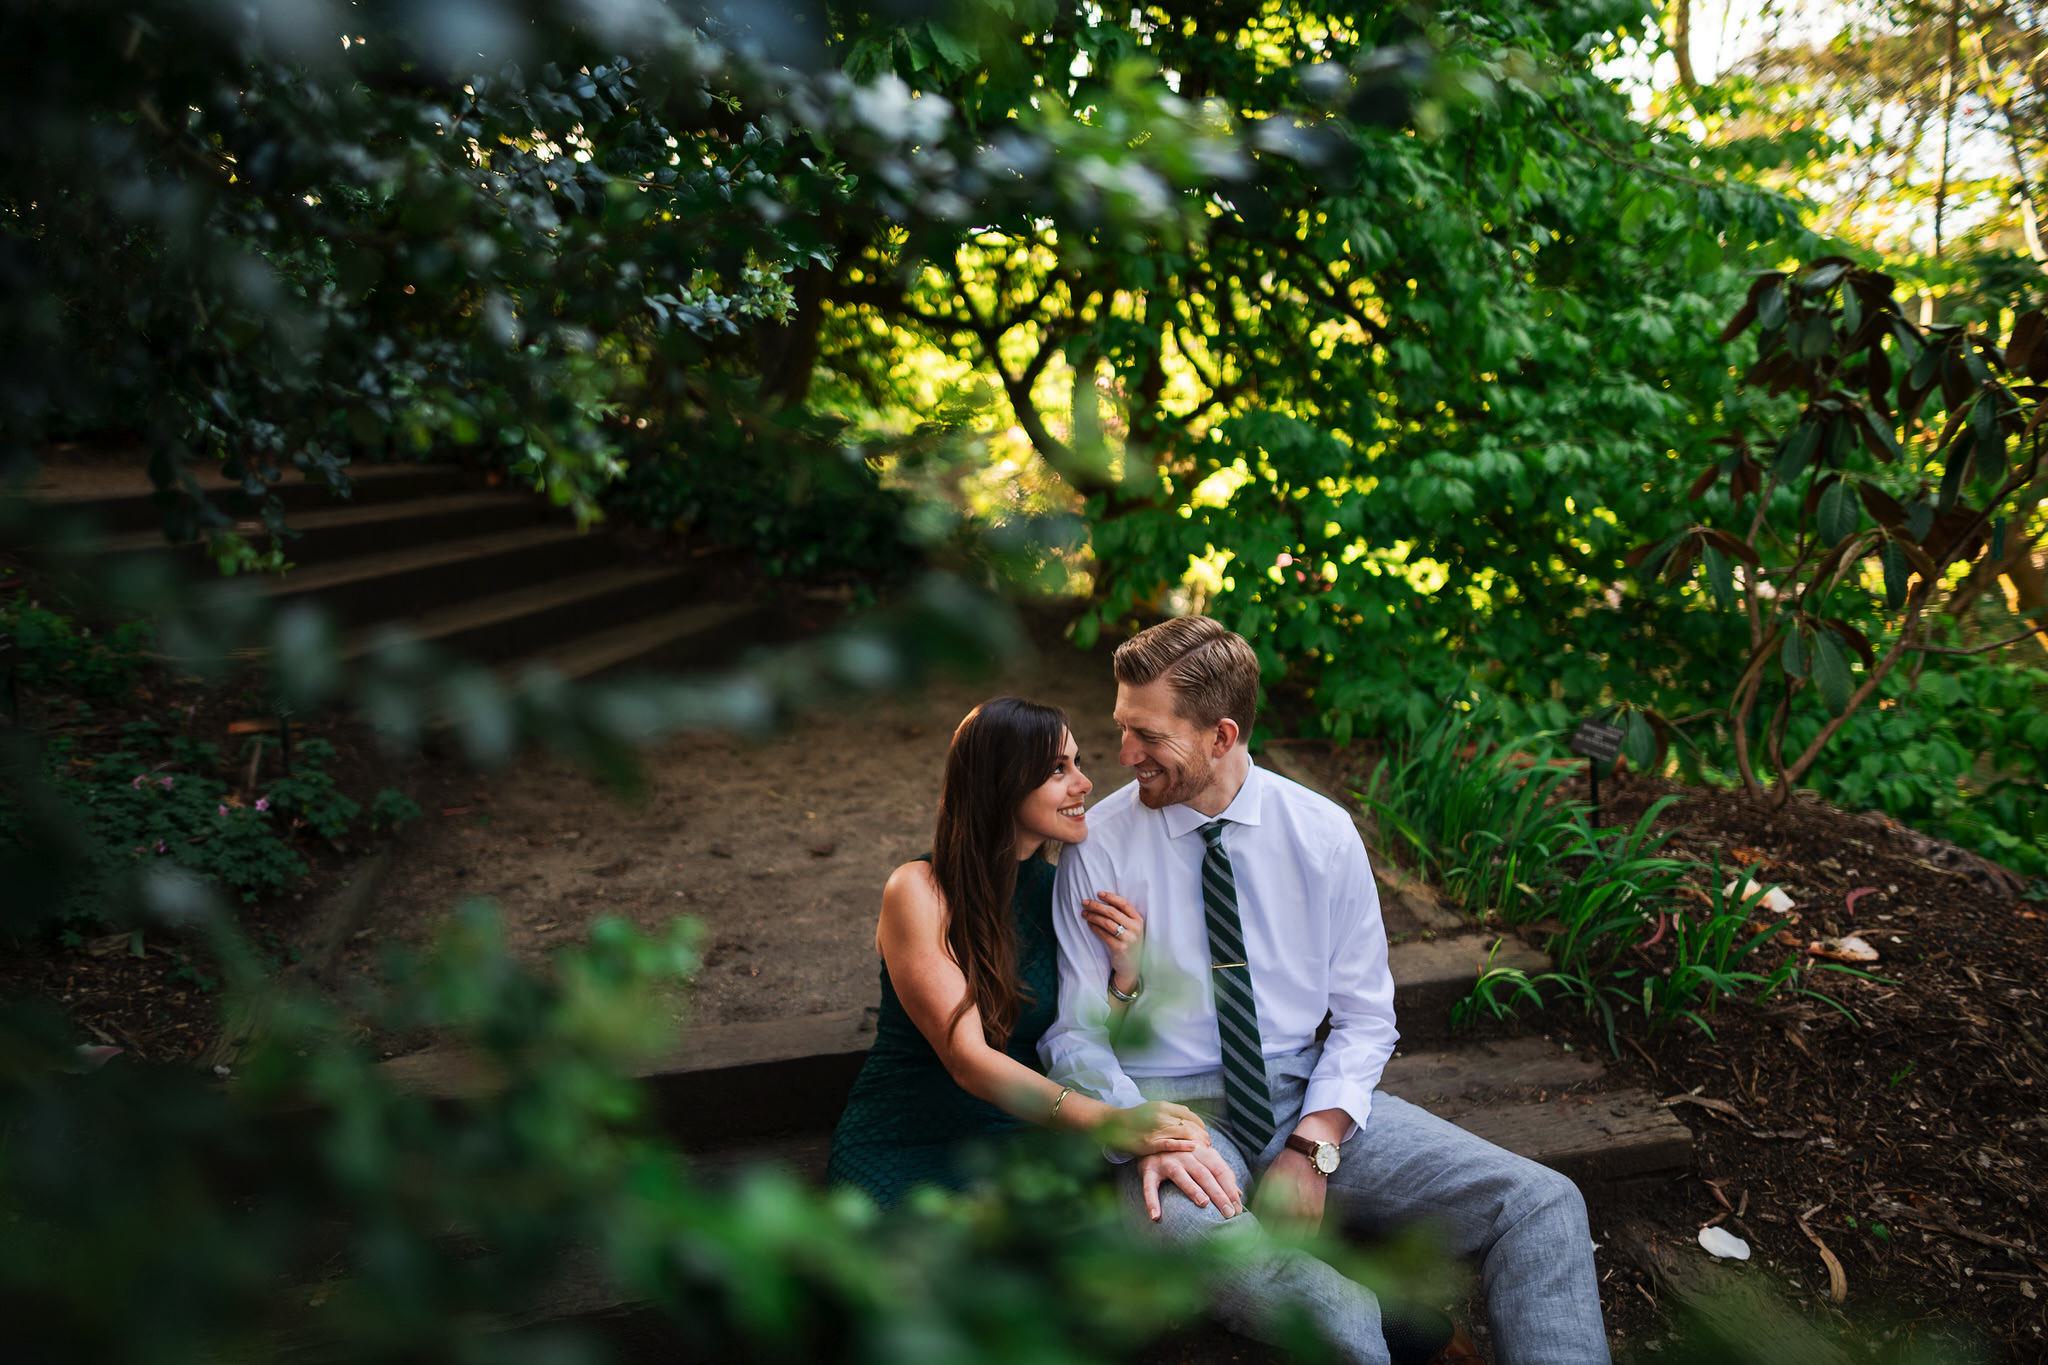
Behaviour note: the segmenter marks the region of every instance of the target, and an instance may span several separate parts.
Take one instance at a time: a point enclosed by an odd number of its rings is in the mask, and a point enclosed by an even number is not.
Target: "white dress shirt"
[[[1206,845],[1197,830],[1211,819],[1186,804],[1148,810],[1134,781],[1098,803],[1088,814],[1089,838],[1062,850],[1053,892],[1053,917],[1059,948],[1059,1001],[1056,1021],[1040,1042],[1040,1056],[1052,1078],[1120,1107],[1144,1102],[1131,1077],[1189,1076],[1218,1071],[1222,1064],[1200,873]],[[1222,844],[1230,856],[1264,1056],[1287,1055],[1310,1046],[1327,1014],[1332,1028],[1308,1085],[1302,1113],[1341,1108],[1359,1126],[1368,1120],[1372,1093],[1397,1041],[1387,945],[1376,888],[1364,845],[1349,815],[1326,798],[1254,765],[1223,818]],[[1083,920],[1081,901],[1105,890],[1126,897],[1146,918],[1142,993],[1112,1038],[1107,1003],[1108,953]],[[1290,1128],[1296,1116],[1281,1114],[1275,1120]]]

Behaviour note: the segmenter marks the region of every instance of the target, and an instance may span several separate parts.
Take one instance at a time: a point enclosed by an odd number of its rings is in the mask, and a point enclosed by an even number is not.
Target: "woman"
[[[1209,1139],[1201,1118],[1182,1105],[1156,1102],[1121,1110],[1060,1086],[1037,1070],[1037,1042],[1054,1019],[1057,986],[1056,947],[1051,922],[1052,865],[1042,856],[1048,844],[1086,839],[1084,801],[1091,790],[1062,711],[1004,696],[977,706],[956,729],[947,759],[931,856],[898,867],[886,884],[877,936],[882,962],[878,1033],[833,1138],[830,1179],[856,1185],[887,1206],[920,1185],[963,1186],[962,1145],[1035,1125],[1099,1131],[1105,1141],[1133,1154],[1192,1150]],[[1112,974],[1104,986],[1106,1001],[1136,995],[1143,920],[1131,906],[1113,897],[1089,904],[1088,922],[1111,952]]]

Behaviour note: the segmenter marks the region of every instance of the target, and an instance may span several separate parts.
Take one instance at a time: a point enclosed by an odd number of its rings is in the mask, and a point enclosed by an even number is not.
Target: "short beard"
[[[1152,789],[1141,785],[1139,789],[1139,800],[1148,809],[1162,809],[1168,806],[1185,803],[1203,791],[1213,778],[1213,763],[1198,771],[1189,769],[1169,773],[1170,783],[1155,796]]]

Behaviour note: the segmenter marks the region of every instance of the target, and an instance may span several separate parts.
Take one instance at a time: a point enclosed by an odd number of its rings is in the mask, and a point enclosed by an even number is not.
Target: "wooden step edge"
[[[153,484],[128,489],[29,491],[25,499],[38,506],[61,512],[84,511],[122,503],[151,504],[158,491]],[[465,472],[463,466],[452,464],[396,464],[378,463],[343,467],[352,486],[412,479],[431,480],[462,476]],[[243,485],[214,471],[205,471],[196,476],[200,491],[208,496],[243,493]],[[283,480],[271,487],[282,494],[309,487],[332,493],[332,488],[324,478],[309,474],[297,481]],[[344,503],[348,500],[336,495],[335,502]]]
[[[1397,943],[1389,948],[1389,963],[1394,978],[1396,1024],[1405,1039],[1441,1038],[1450,1032],[1452,1009],[1470,993],[1482,972],[1491,967],[1514,968],[1534,976],[1552,969],[1551,958],[1514,936],[1470,931],[1455,935]]]
[[[641,566],[613,565],[471,599],[409,618],[394,618],[354,632],[343,648],[342,658],[351,662],[372,651],[394,630],[421,644],[429,644],[469,630],[494,625],[668,579],[680,585],[692,580],[689,571],[672,565]]]
[[[716,1149],[740,1137],[830,1128],[846,1099],[874,1038],[873,1010],[863,1009],[689,1030],[675,1049],[646,1059],[630,1076],[647,1087],[653,1114],[686,1148]],[[1605,1083],[1604,1063],[1586,1053],[1566,1053],[1540,1037],[1474,1041],[1454,1048],[1402,1048],[1389,1062],[1382,1084],[1389,1092],[1427,1107],[1502,1102],[1591,1090]],[[381,1072],[402,1087],[435,1101],[460,1102],[492,1093],[500,1082],[486,1063],[458,1049],[436,1048],[383,1062]]]
[[[268,585],[273,595],[296,596],[326,591],[380,578],[459,565],[477,559],[517,553],[531,548],[579,539],[586,534],[572,525],[544,523],[515,529],[434,542],[424,545],[358,555],[293,569]]]
[[[1540,1163],[1572,1179],[1593,1203],[1602,1193],[1654,1177],[1679,1174],[1692,1168],[1692,1133],[1659,1100],[1640,1090],[1612,1090],[1570,1094],[1512,1103],[1471,1100],[1447,1102],[1431,1111],[1473,1134]]]
[[[511,674],[531,665],[545,665],[570,681],[627,665],[695,635],[737,624],[765,610],[751,602],[694,604],[591,634],[573,642],[510,661],[503,667]]]
[[[442,494],[417,499],[349,505],[294,515],[286,520],[290,530],[308,533],[382,523],[395,525],[479,509],[530,505],[538,518],[549,509],[534,496],[518,490],[502,489]],[[159,531],[141,531],[107,537],[98,547],[102,554],[122,555],[188,548],[197,542],[170,542]],[[245,519],[226,529],[265,531],[261,523]]]

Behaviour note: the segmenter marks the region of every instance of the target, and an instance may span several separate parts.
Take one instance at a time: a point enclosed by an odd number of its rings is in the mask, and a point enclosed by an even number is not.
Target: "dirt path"
[[[1099,798],[1129,779],[1116,762],[1108,650],[1082,654],[1042,627],[1038,656],[983,682],[952,682],[884,705],[859,700],[763,744],[717,736],[680,738],[646,753],[646,796],[632,804],[613,797],[565,763],[531,757],[488,780],[450,775],[426,779],[427,818],[378,897],[379,905],[347,951],[350,969],[374,972],[380,943],[422,943],[446,912],[473,896],[497,902],[514,950],[534,959],[578,937],[592,917],[618,914],[649,930],[683,914],[704,922],[704,966],[690,1000],[695,1020],[723,1024],[872,1006],[878,989],[872,938],[882,884],[892,868],[928,849],[943,759],[953,728],[972,704],[1006,691],[1066,708]]]

